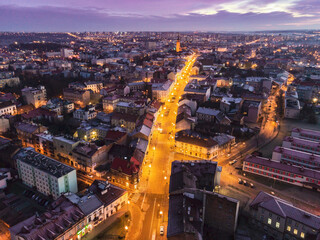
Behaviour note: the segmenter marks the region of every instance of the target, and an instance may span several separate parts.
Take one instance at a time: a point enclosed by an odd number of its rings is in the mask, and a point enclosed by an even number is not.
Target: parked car
[[[243,182],[243,181],[240,177],[238,180],[239,185],[240,184],[244,183]]]

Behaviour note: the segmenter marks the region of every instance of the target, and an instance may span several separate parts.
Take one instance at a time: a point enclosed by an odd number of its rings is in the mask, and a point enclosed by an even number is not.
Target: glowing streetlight
[[[125,226],[125,230],[128,231],[128,226]]]

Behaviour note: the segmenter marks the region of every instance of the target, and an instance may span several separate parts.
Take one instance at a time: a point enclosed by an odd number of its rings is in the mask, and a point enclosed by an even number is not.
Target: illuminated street
[[[152,136],[149,147],[149,152],[145,159],[147,159],[146,163],[143,167],[142,174],[139,185],[139,191],[141,195],[141,199],[138,203],[140,206],[144,215],[144,220],[141,226],[143,226],[141,236],[136,239],[166,239],[166,232],[168,208],[168,192],[170,173],[170,167],[174,157],[173,147],[174,143],[175,130],[176,114],[178,106],[179,97],[183,94],[185,86],[187,85],[191,70],[197,56],[194,54],[188,58],[185,66],[179,74],[178,72],[176,83],[168,96],[155,124],[156,128]],[[164,226],[165,232],[161,237],[159,233],[160,226]],[[127,239],[132,239],[130,234]]]

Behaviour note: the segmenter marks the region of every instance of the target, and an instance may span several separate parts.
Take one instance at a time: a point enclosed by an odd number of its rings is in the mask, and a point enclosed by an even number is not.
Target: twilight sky
[[[0,31],[120,31],[243,31],[301,29],[320,29],[320,0],[0,0]]]

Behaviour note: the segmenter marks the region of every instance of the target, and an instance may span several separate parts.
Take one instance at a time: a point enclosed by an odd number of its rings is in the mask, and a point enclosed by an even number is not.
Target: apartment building
[[[36,108],[38,108],[44,105],[46,105],[47,101],[47,97],[46,90],[44,86],[38,86],[37,88],[29,87],[24,88],[21,90],[22,94],[22,96],[25,100],[27,104],[31,104]]]
[[[250,211],[252,218],[251,222],[255,228],[263,230],[273,237],[276,240],[315,239],[319,239],[320,235],[320,217],[296,207],[282,199],[265,192],[260,192],[250,204]]]
[[[19,176],[21,178],[23,183],[31,187],[35,187],[38,191],[48,196],[50,195],[56,200],[62,193],[67,192],[71,192],[75,193],[78,191],[77,187],[77,183],[76,170],[71,167],[61,163],[53,159],[36,152],[33,148],[23,148],[13,156],[16,162]]]

